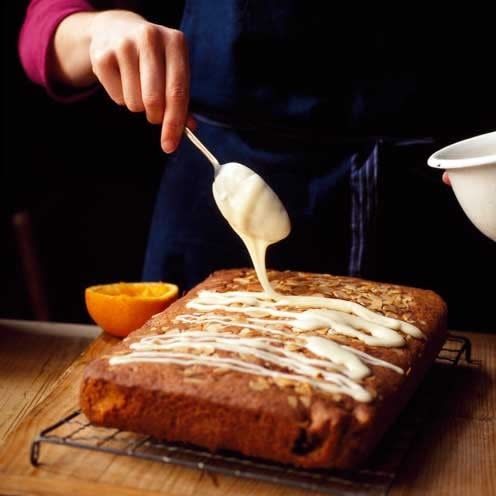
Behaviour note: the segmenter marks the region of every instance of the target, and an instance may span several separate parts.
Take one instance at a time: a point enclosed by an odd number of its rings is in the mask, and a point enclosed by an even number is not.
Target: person
[[[445,35],[463,27],[464,19],[453,20],[445,32],[436,17],[415,11],[393,21],[374,7],[337,9],[332,1],[313,5],[293,0],[282,2],[251,2],[244,0],[186,0],[179,30],[160,23],[172,2],[134,2],[132,8],[121,2],[110,6],[87,0],[31,0],[19,40],[20,58],[29,77],[62,102],[87,97],[100,85],[116,104],[125,106],[132,112],[144,112],[149,123],[161,126],[161,146],[168,155],[154,213],[145,260],[144,279],[174,281],[186,290],[216,269],[249,265],[249,259],[241,243],[218,212],[211,194],[212,171],[207,162],[182,136],[185,125],[195,126],[199,137],[223,162],[236,161],[251,167],[269,183],[284,202],[294,226],[290,237],[269,250],[268,267],[366,276],[438,289],[448,271],[427,255],[426,238],[433,244],[446,242],[446,233],[438,228],[453,207],[439,201],[444,197],[437,176],[424,165],[429,154],[442,144],[490,126],[496,113],[486,97],[493,84],[492,77],[477,81],[477,90],[472,92],[476,58],[464,58],[464,69],[447,83],[435,72],[441,59],[447,68],[471,49],[485,44],[480,31],[461,40]],[[465,91],[471,99],[458,98]]]

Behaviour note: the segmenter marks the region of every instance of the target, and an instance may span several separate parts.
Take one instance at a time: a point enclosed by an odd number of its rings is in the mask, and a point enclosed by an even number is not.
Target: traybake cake
[[[92,423],[151,435],[157,438],[188,443],[214,450],[231,450],[246,455],[309,468],[326,467],[347,468],[356,466],[368,455],[407,401],[438,353],[446,337],[446,306],[439,296],[429,291],[345,277],[295,272],[268,272],[277,297],[261,292],[254,270],[237,269],[216,272],[119,344],[111,353],[90,363],[85,370],[81,391],[81,407]]]

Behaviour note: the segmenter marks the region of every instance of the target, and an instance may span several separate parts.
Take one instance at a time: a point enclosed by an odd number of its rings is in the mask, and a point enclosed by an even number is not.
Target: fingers
[[[125,106],[132,112],[146,112],[146,117],[150,123],[162,125],[161,144],[164,151],[171,153],[176,149],[182,136],[188,117],[189,89],[189,67],[188,54],[184,35],[179,31],[147,22],[142,18],[117,13],[110,18],[98,18],[100,22],[93,24],[93,37],[90,47],[90,55],[93,71],[111,98],[117,103]],[[193,127],[195,122],[190,118],[188,122]]]
[[[163,121],[165,105],[165,53],[162,41],[162,35],[156,26],[149,24],[145,24],[142,28],[140,36],[139,59],[139,71],[140,75],[142,100],[148,121],[153,124],[159,124]]]
[[[176,149],[182,136],[188,115],[189,89],[189,67],[186,42],[183,33],[173,30],[168,30],[165,34],[165,53],[167,64],[166,68],[165,99],[165,111],[162,125],[161,142],[163,150],[167,153],[170,153]]]
[[[92,64],[93,71],[96,76],[112,100],[119,105],[124,105],[124,99],[122,91],[121,77],[116,57],[112,52],[107,52],[101,51],[90,55]]]
[[[116,56],[119,68],[121,79],[123,96],[126,107],[132,112],[140,112],[144,111],[144,105],[142,99],[141,85],[140,78],[138,53],[136,45],[130,40],[125,39],[120,44],[116,52]]]
[[[442,176],[442,179],[443,183],[449,186],[451,186],[451,182],[450,180],[447,172],[444,172]]]

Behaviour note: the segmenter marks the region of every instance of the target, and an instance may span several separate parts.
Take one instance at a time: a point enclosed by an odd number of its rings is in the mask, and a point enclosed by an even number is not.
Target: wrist
[[[52,47],[48,62],[50,75],[54,82],[64,85],[77,88],[90,86],[96,82],[96,78],[92,71],[89,53],[89,49],[91,41],[91,27],[94,19],[100,13],[96,12],[79,12],[70,15],[61,21],[55,32],[52,44]]]

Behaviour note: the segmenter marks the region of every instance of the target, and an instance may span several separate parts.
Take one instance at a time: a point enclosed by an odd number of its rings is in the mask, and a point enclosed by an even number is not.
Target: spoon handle
[[[216,175],[220,168],[220,163],[216,158],[205,146],[188,127],[185,127],[185,134],[189,139],[204,155],[210,162],[214,169]]]

